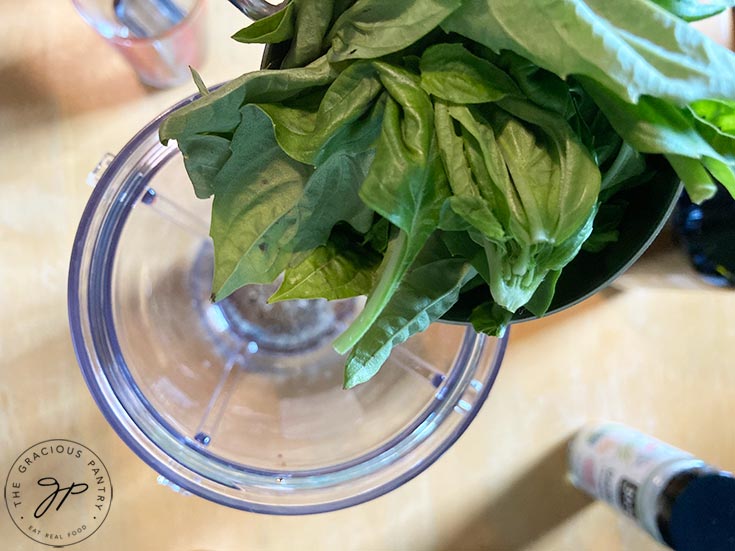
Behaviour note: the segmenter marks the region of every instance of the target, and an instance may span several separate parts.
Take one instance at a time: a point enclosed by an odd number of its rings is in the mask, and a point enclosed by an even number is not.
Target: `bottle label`
[[[667,464],[692,457],[688,453],[625,426],[616,424],[602,424],[581,431],[570,444],[570,476],[574,484],[594,497],[602,500],[633,518],[646,524],[652,513],[649,509],[649,499],[642,499],[642,493],[648,493],[646,486],[658,471]]]

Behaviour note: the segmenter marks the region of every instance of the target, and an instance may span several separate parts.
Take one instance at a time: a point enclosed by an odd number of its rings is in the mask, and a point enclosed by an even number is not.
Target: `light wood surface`
[[[0,5],[0,405],[0,472],[3,477],[16,457],[29,446],[51,437],[78,440],[93,449],[107,464],[116,492],[108,519],[94,536],[71,549],[88,550],[402,550],[653,551],[661,548],[628,521],[599,503],[592,503],[565,482],[564,442],[586,421],[598,418],[622,421],[690,451],[722,468],[735,470],[735,293],[713,289],[690,290],[639,288],[604,293],[564,313],[514,328],[504,366],[485,406],[461,440],[425,473],[391,494],[352,509],[310,517],[270,517],[231,510],[195,497],[184,497],[156,484],[156,475],[122,443],[100,414],[83,383],[70,342],[66,311],[66,277],[72,238],[90,190],[84,180],[104,152],[114,152],[156,114],[194,90],[192,84],[165,91],[152,91],[140,85],[126,63],[82,22],[67,1],[1,0]],[[201,73],[207,83],[216,83],[257,67],[261,49],[237,44],[227,38],[246,22],[225,0],[209,1],[209,55]],[[44,549],[21,534],[3,509],[0,513],[0,546],[4,549]]]

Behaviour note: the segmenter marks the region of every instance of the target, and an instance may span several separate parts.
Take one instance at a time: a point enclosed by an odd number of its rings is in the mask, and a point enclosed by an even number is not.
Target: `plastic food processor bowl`
[[[212,253],[208,230],[210,202],[195,199],[176,144],[161,145],[156,134],[160,123],[168,114],[195,99],[193,95],[151,122],[115,156],[107,156],[90,176],[95,186],[81,220],[71,256],[68,301],[73,344],[87,385],[104,415],[125,443],[173,488],[239,509],[272,514],[298,514],[324,512],[358,504],[397,488],[428,467],[461,436],[485,400],[497,374],[507,341],[479,335],[466,325],[437,323],[397,348],[376,378],[351,390],[342,390],[344,359],[333,351],[330,344],[360,308],[359,301],[298,301],[267,305],[264,301],[272,287],[248,287],[216,305],[210,302]]]

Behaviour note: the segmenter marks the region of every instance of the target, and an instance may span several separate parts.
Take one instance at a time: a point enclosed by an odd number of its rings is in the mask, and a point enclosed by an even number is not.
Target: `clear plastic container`
[[[285,310],[275,311],[262,303],[268,289],[249,288],[218,304],[210,303],[211,245],[207,234],[210,203],[195,198],[175,144],[160,145],[156,131],[165,113],[142,130],[115,156],[106,156],[91,177],[95,187],[82,218],[72,252],[68,296],[72,338],[84,377],[103,414],[129,447],[162,476],[161,480],[173,487],[236,508],[272,514],[302,514],[333,510],[360,503],[396,488],[428,467],[461,436],[487,397],[501,363],[507,340],[482,337],[465,325],[438,323],[398,348],[374,380],[350,390],[342,390],[344,359],[333,351],[330,344],[360,307],[359,301],[286,303]]]
[[[126,59],[144,84],[158,88],[166,88],[191,81],[190,67],[200,67],[204,60],[206,45],[205,0],[71,0],[77,11],[87,23]]]

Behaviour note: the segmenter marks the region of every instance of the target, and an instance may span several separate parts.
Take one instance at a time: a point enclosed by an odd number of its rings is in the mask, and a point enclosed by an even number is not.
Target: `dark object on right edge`
[[[700,205],[693,204],[686,195],[682,195],[678,202],[674,216],[674,227],[694,267],[708,283],[719,286],[735,287],[735,227],[731,224],[735,217],[735,202],[724,187],[718,184],[718,192],[713,198]]]

